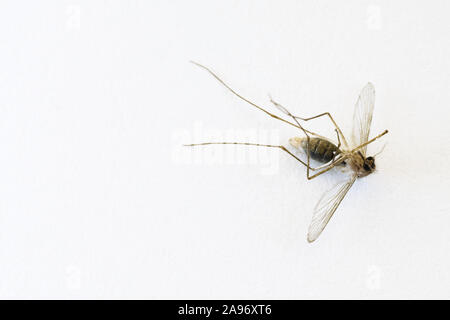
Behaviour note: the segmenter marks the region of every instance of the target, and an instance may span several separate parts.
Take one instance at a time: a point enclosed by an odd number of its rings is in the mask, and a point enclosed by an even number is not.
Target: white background
[[[0,148],[0,298],[288,298],[450,298],[449,112],[450,104],[450,2],[443,1],[127,1],[3,1],[0,7]],[[329,110],[346,133],[350,132],[354,104],[361,88],[369,81],[374,83],[377,94],[372,135],[389,128],[389,134],[368,149],[374,154],[387,142],[384,152],[377,159],[377,173],[357,181],[317,242],[308,245],[305,237],[314,205],[332,181],[324,176],[307,182],[304,167],[280,151],[214,146],[194,149],[182,148],[180,144],[228,138],[238,141],[287,144],[288,137],[301,135],[297,130],[271,118],[235,97],[203,70],[187,62],[192,59],[211,67],[244,96],[274,111],[268,100],[268,93],[299,116],[310,116]],[[335,138],[329,122],[316,121],[322,133]]]

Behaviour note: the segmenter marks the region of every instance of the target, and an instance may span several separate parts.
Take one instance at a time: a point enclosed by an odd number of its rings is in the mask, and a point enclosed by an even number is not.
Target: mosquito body
[[[358,150],[355,152],[350,152],[341,150],[332,142],[323,138],[310,138],[309,145],[307,139],[308,138],[296,137],[289,139],[289,142],[294,148],[303,150],[306,155],[309,151],[310,158],[323,164],[327,164],[334,160],[338,156],[344,156],[347,160],[335,165],[342,168],[349,166],[356,174],[359,179],[375,171],[375,158],[370,156],[365,158],[362,153]]]
[[[302,148],[305,153],[309,152],[311,159],[315,160],[324,164],[325,164],[331,161],[338,155],[343,152],[334,143],[326,139],[320,138],[310,138],[309,144],[307,138],[294,137],[294,138],[289,139],[289,143],[294,147],[298,149]]]
[[[350,188],[357,179],[367,176],[375,171],[375,156],[366,156],[367,146],[387,133],[388,129],[369,140],[369,135],[374,107],[375,93],[373,85],[369,82],[362,90],[355,105],[352,136],[350,144],[331,115],[327,112],[308,118],[304,118],[292,115],[285,107],[271,99],[272,103],[292,121],[289,121],[274,114],[257,105],[239,94],[230,87],[208,68],[195,62],[192,63],[206,70],[236,96],[272,117],[301,130],[306,137],[296,137],[289,139],[290,145],[306,154],[306,160],[301,159],[282,145],[272,145],[241,142],[208,142],[185,145],[194,146],[220,144],[248,145],[261,147],[278,148],[290,155],[306,167],[306,178],[310,180],[334,168],[341,168],[346,174],[346,178],[324,194],[315,207],[312,220],[308,230],[307,241],[314,242],[319,236],[329,221]],[[337,144],[330,140],[304,128],[299,121],[306,122],[321,117],[328,117],[334,126],[337,137]],[[322,164],[317,167],[312,167],[310,161],[312,159]]]

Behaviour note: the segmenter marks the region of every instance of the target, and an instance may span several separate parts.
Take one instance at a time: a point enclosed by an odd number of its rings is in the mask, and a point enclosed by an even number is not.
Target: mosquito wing
[[[356,147],[368,141],[372,119],[373,112],[375,99],[375,90],[373,84],[369,82],[362,90],[359,96],[355,107],[353,121],[353,126],[352,139],[354,147]],[[365,157],[366,155],[367,146],[361,148],[360,151]]]
[[[353,175],[341,182],[328,191],[324,193],[324,194],[317,204],[314,210],[313,217],[311,223],[309,227],[308,234],[307,238],[308,242],[312,242],[316,240],[324,229],[348,191],[351,187],[355,181],[357,177],[356,175]]]

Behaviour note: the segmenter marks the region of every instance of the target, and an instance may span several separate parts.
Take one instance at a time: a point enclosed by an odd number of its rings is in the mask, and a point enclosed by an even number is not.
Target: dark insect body
[[[311,158],[322,163],[327,163],[333,160],[337,155],[341,153],[338,147],[333,143],[327,140],[320,138],[310,138],[309,143],[309,154]],[[305,153],[308,153],[307,147],[308,143],[306,138],[301,139],[301,146]]]

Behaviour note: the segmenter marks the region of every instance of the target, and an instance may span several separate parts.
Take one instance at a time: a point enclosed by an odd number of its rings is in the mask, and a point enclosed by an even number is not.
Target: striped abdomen
[[[309,143],[309,147],[310,157],[315,160],[320,162],[325,163],[332,161],[335,156],[341,152],[337,146],[330,141],[319,138],[310,138]],[[307,139],[303,138],[301,141],[301,146],[307,154]]]

